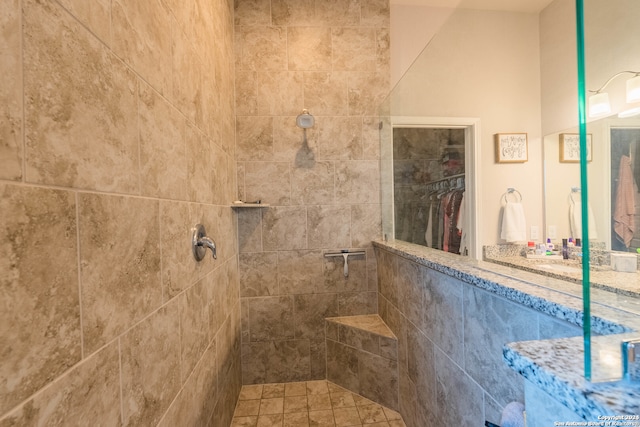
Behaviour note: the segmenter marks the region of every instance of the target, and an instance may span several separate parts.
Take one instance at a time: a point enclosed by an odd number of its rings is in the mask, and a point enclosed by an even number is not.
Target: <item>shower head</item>
[[[315,121],[314,116],[309,113],[307,109],[303,109],[302,113],[297,116],[296,121],[296,125],[301,128],[303,129],[307,129],[313,127]]]

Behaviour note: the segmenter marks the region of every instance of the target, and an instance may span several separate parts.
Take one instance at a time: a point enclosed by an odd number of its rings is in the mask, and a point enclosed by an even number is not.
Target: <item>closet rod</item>
[[[464,178],[466,174],[464,173],[460,173],[462,174],[457,174],[442,178],[437,180],[431,181],[428,182],[427,185],[436,183],[443,182],[453,179],[460,178],[460,177]]]

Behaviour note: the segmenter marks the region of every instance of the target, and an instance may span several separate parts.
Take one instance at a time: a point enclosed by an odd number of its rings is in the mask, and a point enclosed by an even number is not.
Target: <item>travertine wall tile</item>
[[[331,70],[331,58],[332,54],[331,43],[331,29],[328,27],[289,27],[287,31],[287,46],[288,70],[301,70],[305,71],[316,70]]]
[[[333,52],[332,61],[334,70],[355,71],[375,71],[377,59],[376,54],[377,50],[376,33],[374,29],[370,28],[336,27],[332,29],[332,36]]]
[[[25,148],[26,178],[28,182],[123,193],[138,193],[137,86],[136,76],[75,20],[54,3],[24,0],[24,32]]]
[[[239,320],[240,315],[239,310],[239,305],[235,305],[231,310],[231,314],[226,318],[224,323],[219,330],[216,337],[216,357],[218,365],[218,390],[223,392],[226,388],[237,389],[239,393],[240,386],[240,380],[237,369],[241,367],[239,361],[241,343],[240,338],[240,334],[241,326]],[[231,412],[233,412],[233,405],[231,405]]]
[[[171,50],[172,68],[172,85],[171,83],[172,93],[165,95],[173,99],[179,110],[192,122],[202,126],[204,120],[204,116],[202,100],[204,87],[202,82],[205,76],[201,60],[187,35],[179,29],[177,23],[172,19],[173,34]]]
[[[251,355],[242,359],[242,383],[249,384],[302,381],[310,376],[310,345],[308,340],[279,340],[265,342],[243,343],[242,355]]]
[[[211,178],[207,185],[202,184],[201,190],[204,197],[208,197],[210,192],[212,193],[212,203],[218,205],[226,205],[236,199],[236,184],[237,180],[236,175],[235,160],[229,154],[225,153],[224,149],[212,140],[208,141],[204,140],[203,145],[209,145],[210,157],[207,166],[209,173],[205,172],[204,175]]]
[[[461,366],[466,366],[463,358],[464,350],[470,341],[464,330],[463,308],[465,303],[463,299],[463,286],[457,281],[440,273],[423,268],[424,292],[424,322],[419,326],[434,344],[449,354],[449,357]],[[477,349],[475,350],[480,352],[483,350]]]
[[[296,121],[296,116],[278,116],[273,118],[273,152],[274,160],[293,162],[294,168],[302,168],[310,170],[314,169],[316,165],[317,129],[316,127],[304,130],[300,129],[295,125]]]
[[[316,1],[316,8],[319,22],[324,25],[337,26],[355,26],[360,24],[360,3],[368,1],[369,0],[326,0],[321,2]]]
[[[351,242],[350,227],[351,214],[349,206],[323,205],[325,206],[312,206],[308,207],[307,217],[308,239],[308,248],[348,248]]]
[[[249,300],[249,310],[250,338],[252,342],[290,339],[294,339],[293,318],[293,296],[282,296],[280,297],[266,297],[256,298]]]
[[[372,240],[380,239],[382,236],[382,229],[381,214],[379,205],[373,204],[364,204],[360,205],[351,205],[351,238],[353,247],[365,247],[369,245]]]
[[[147,2],[131,2],[120,0],[113,0],[111,8],[113,46],[114,52],[129,65],[156,90],[168,96],[172,91],[171,30],[170,13],[160,0],[151,0]]]
[[[75,17],[85,25],[104,43],[109,47],[111,43],[110,26],[111,0],[60,0],[60,4],[66,9]]]
[[[0,51],[3,52],[0,64],[0,72],[5,82],[0,88],[0,179],[17,180],[22,179],[23,137],[22,127],[23,119],[22,110],[23,106],[22,93],[22,56],[20,35],[21,19],[20,0],[15,0],[1,2],[0,8]]]
[[[335,178],[334,163],[325,161],[319,161],[314,163],[313,168],[295,165],[292,169],[291,204],[296,205],[326,205],[334,203],[334,182]]]
[[[207,293],[206,280],[204,279],[187,289],[180,297],[180,316],[181,376],[182,382],[184,383],[193,370],[196,364],[200,359],[208,344],[213,337],[209,337],[209,311]]]
[[[232,307],[226,306],[226,293],[228,288],[232,287],[232,284],[228,283],[228,278],[225,272],[222,268],[218,268],[205,276],[203,280],[207,291],[206,298],[208,305],[209,330],[211,335],[215,335],[220,329],[231,312]]]
[[[236,114],[243,116],[252,115],[257,115],[257,71],[247,70],[249,71],[238,71],[236,74],[236,91],[235,102]]]
[[[388,0],[364,0],[366,1],[361,1],[360,24],[364,26],[371,26],[389,28],[390,26],[390,5]]]
[[[193,372],[186,381],[183,388],[180,392],[171,406],[162,419],[158,424],[159,427],[172,427],[178,425],[207,425],[212,415],[218,397],[215,340],[206,350],[203,356]]]
[[[348,115],[348,72],[304,72],[304,94],[305,106],[316,115],[337,116]]]
[[[285,162],[244,162],[244,171],[245,201],[249,202],[259,200],[264,203],[281,206],[291,204],[291,190],[292,184],[290,170],[290,164]]]
[[[377,117],[363,117],[363,134],[362,138],[363,144],[363,159],[368,160],[380,160],[380,148],[379,139],[383,138],[380,134],[380,126],[381,120]]]
[[[387,359],[377,355],[363,351],[358,354],[359,386],[359,394],[394,410],[398,409],[398,362],[395,360]],[[379,375],[382,371],[386,375]]]
[[[188,246],[192,235],[191,228],[196,224],[189,220],[191,216],[188,202],[181,202],[160,201],[160,238],[162,273],[162,289],[163,301],[165,302],[176,296],[196,281],[203,273],[203,268],[205,264],[196,262]],[[180,241],[184,244],[176,244]]]
[[[389,84],[388,76],[381,75],[380,73],[351,73],[349,77],[348,87],[349,87],[348,99],[349,105],[349,114],[359,116],[365,115],[370,116],[374,115],[379,112],[377,107],[381,104],[388,93],[387,88]]]
[[[121,348],[123,419],[125,425],[145,424],[149,425],[157,423],[179,391],[181,386],[180,369],[180,354],[179,299],[175,299],[124,335],[121,340]]]
[[[301,111],[300,107],[303,103],[304,89],[304,74],[300,71],[271,71],[258,74],[257,83],[257,110],[259,115],[298,115]]]
[[[121,333],[159,307],[161,303],[159,225],[159,205],[157,201],[144,199],[83,193],[79,195],[79,229],[84,350],[89,353],[95,350]]]
[[[261,253],[240,253],[239,258],[240,290],[241,297],[272,296],[278,294],[278,252],[263,252]]]
[[[406,338],[407,356],[407,362],[406,366],[408,377],[415,391],[415,398],[418,408],[422,408],[417,411],[416,416],[422,423],[428,423],[436,417],[436,407],[433,403],[436,399],[436,384],[435,380],[436,374],[435,370],[436,368],[433,343],[413,325],[407,323],[407,334]],[[410,397],[405,394],[400,395],[404,399]],[[415,425],[421,425],[420,422]]]
[[[318,24],[315,9],[316,0],[273,0],[271,3],[271,18],[274,25],[282,25],[291,26],[296,25],[300,26],[307,25],[314,25]]]
[[[350,255],[348,258],[348,276],[344,277],[344,261],[343,257],[326,257],[323,263],[324,285],[325,290],[337,292],[362,292],[368,290],[367,275],[367,271],[366,266],[367,262],[366,255]]]
[[[377,250],[380,289],[378,306],[380,316],[398,338],[397,354],[399,365],[399,408],[407,425],[429,425],[434,422],[454,425],[473,424],[472,419],[499,420],[502,408],[512,400],[522,400],[524,390],[523,379],[503,365],[501,349],[505,342],[558,337],[580,334],[580,330],[487,292],[383,250]],[[422,306],[412,302],[422,299]],[[392,300],[388,296],[398,295]]]
[[[358,350],[345,344],[330,340],[326,341],[327,351],[327,379],[330,381],[350,390],[359,390],[359,381]]]
[[[379,207],[379,150],[378,105],[389,90],[388,3],[383,0],[370,4],[360,0],[250,0],[245,3],[236,1],[236,132],[238,195],[244,200],[267,199],[271,207],[250,213],[239,210],[239,248],[253,259],[261,252],[269,259],[277,252],[277,295],[293,297],[299,302],[315,298],[337,298],[337,313],[346,315],[375,313],[378,307],[376,262],[370,242],[382,234]],[[273,338],[269,348],[263,343],[242,346],[244,383],[320,378],[326,374],[324,329],[312,326],[321,315],[311,310],[319,316],[296,334],[304,337],[311,352],[311,360],[293,376],[282,363],[291,363],[281,352],[290,347],[288,338]],[[248,273],[243,279],[242,309],[247,311],[257,295],[274,295],[271,282],[262,286],[255,282],[260,275],[248,264]],[[367,256],[353,258],[349,278],[344,278],[342,260],[324,258],[323,251],[362,247]],[[296,117],[306,108],[316,119],[314,126],[305,130],[296,127]],[[253,334],[254,323],[243,314],[243,341]],[[260,262],[260,271],[269,271],[269,281],[274,269]],[[285,314],[277,311],[269,314],[275,319]],[[284,310],[276,303],[269,310]]]
[[[327,293],[321,294],[294,295],[294,311],[295,339],[301,339],[303,338],[312,339],[324,334],[325,317],[335,317],[338,313],[338,301],[337,294]]]
[[[237,59],[237,63],[242,70],[286,70],[287,66],[287,33],[286,28],[269,26],[241,26],[236,28],[236,51],[239,56]]]
[[[323,339],[310,340],[310,380],[319,380],[327,378],[327,368],[326,341]],[[321,333],[318,337],[322,337]]]
[[[217,250],[217,260],[211,258],[211,253],[208,254],[212,267],[227,261],[232,263],[236,263],[236,256],[238,249],[236,236],[237,224],[237,219],[231,209],[228,206],[200,205],[205,207],[204,211],[199,222],[210,225],[207,229],[207,234],[216,242]]]
[[[234,94],[233,1],[151,0],[136,4],[119,0],[7,0],[0,7],[0,70],[5,75],[0,85],[0,209],[7,232],[0,236],[0,251],[7,288],[0,296],[0,336],[1,360],[0,425],[36,425],[85,424],[89,419],[112,425],[175,423],[229,425],[241,384],[237,219],[228,204],[237,198]],[[204,224],[220,250],[218,259],[192,260],[189,229],[199,222]]]
[[[435,304],[431,304],[431,293],[429,287],[430,283],[425,283],[427,272],[417,264],[402,258],[398,260],[397,274],[395,280],[397,285],[399,308],[404,314],[408,321],[424,332],[426,319],[430,315],[425,312],[427,303],[435,308]]]
[[[377,312],[377,292],[345,292],[338,294],[339,312],[339,316],[348,316],[366,314],[373,314]]]
[[[483,392],[479,385],[457,365],[453,363],[440,351],[436,350],[437,353],[435,363],[436,369],[437,393],[436,398],[438,406],[438,419],[446,425],[459,425],[472,424],[478,420],[483,418],[484,413],[483,396]],[[511,399],[519,399],[515,396],[511,396]],[[461,400],[460,396],[466,396]]]
[[[244,117],[238,116],[236,123],[236,137],[238,141],[237,148],[237,160],[271,160],[273,155],[273,119],[269,117]]]
[[[212,144],[214,150],[222,151],[213,144],[197,129],[191,125],[187,124],[185,131],[187,170],[186,185],[187,183],[187,199],[195,202],[206,203],[212,202],[213,198],[213,188],[223,189],[217,194],[225,194],[228,183],[224,178],[229,175],[227,168],[227,161],[226,156],[217,157],[217,154],[212,153]],[[210,164],[220,165],[221,167],[211,168]],[[218,171],[218,179],[211,176]],[[228,203],[229,198],[224,202]]]
[[[72,368],[50,386],[20,406],[5,418],[0,418],[0,425],[80,425],[85,424],[90,420],[97,420],[106,425],[121,425],[120,384],[120,371],[118,341],[113,342],[88,358],[85,362]]]
[[[348,204],[379,203],[379,163],[375,161],[354,161],[348,162],[342,161],[336,163],[336,202],[342,204]]]
[[[140,101],[139,105],[140,117],[140,149],[141,183],[142,194],[146,196],[185,200],[187,192],[187,165],[185,135],[186,129],[186,122],[160,95],[147,85],[142,85],[140,89]]]
[[[307,249],[307,210],[303,207],[272,207],[263,212],[262,221],[262,226],[263,244],[264,250],[271,251],[276,250]]]
[[[263,250],[262,212],[263,209],[240,209],[238,213],[238,239],[239,253],[255,252],[259,252]]]
[[[236,0],[234,3],[234,22],[236,26],[251,25],[267,25],[271,24],[271,10],[269,2],[258,0],[244,0],[240,1]]]
[[[390,65],[390,28],[378,28],[376,31],[376,66],[379,72],[380,71],[389,69]],[[390,78],[390,74],[382,72],[381,75],[383,77]]]
[[[3,219],[3,226],[0,235],[0,268],[3,291],[0,297],[3,308],[0,312],[0,350],[1,357],[0,375],[4,380],[0,382],[0,415],[30,396],[80,360],[81,355],[80,338],[80,313],[77,272],[76,204],[74,195],[67,191],[32,188],[0,183],[0,215]]]
[[[320,127],[319,144],[319,157],[324,160],[357,160],[362,159],[363,155],[362,132],[362,119],[358,117],[332,117],[323,121]]]
[[[318,250],[302,250],[298,251],[278,251],[278,276],[279,294],[290,295],[323,292],[322,252]]]
[[[479,289],[464,288],[464,335],[465,339],[464,354],[464,365],[465,369],[483,389],[490,390],[492,395],[500,404],[505,405],[514,399],[520,401],[524,399],[524,379],[514,371],[500,364],[503,360],[492,355],[501,355],[503,342],[525,341],[539,338],[537,327],[538,316],[535,312],[523,309],[515,303],[499,298]],[[477,348],[479,342],[483,342],[482,348]]]

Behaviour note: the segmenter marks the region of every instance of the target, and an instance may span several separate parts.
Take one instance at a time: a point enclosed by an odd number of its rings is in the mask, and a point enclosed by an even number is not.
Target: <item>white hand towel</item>
[[[519,402],[511,402],[507,404],[503,410],[500,423],[502,427],[523,427],[526,425],[525,418],[525,408],[523,404]]]
[[[573,237],[582,239],[582,216],[581,201],[575,200],[570,203],[570,222],[571,232]],[[595,222],[595,218],[590,203],[588,207],[589,235],[589,240],[597,239],[597,232]]]
[[[526,223],[523,206],[518,202],[508,202],[504,208],[501,232],[501,238],[509,242],[519,242],[526,241]]]

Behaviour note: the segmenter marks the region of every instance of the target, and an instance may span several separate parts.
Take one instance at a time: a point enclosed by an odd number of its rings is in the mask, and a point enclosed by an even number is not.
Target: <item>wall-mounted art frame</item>
[[[499,133],[494,135],[495,141],[495,161],[498,163],[523,163],[528,161],[528,146],[527,133]]]
[[[559,136],[559,161],[562,163],[578,163],[580,160],[580,135],[577,133],[561,133]],[[592,134],[587,134],[587,162],[592,162]]]

